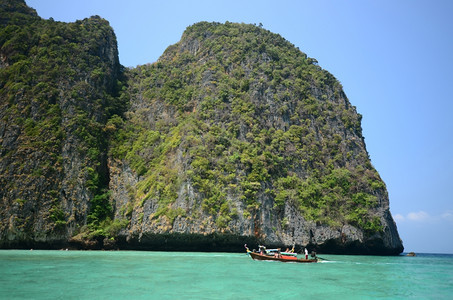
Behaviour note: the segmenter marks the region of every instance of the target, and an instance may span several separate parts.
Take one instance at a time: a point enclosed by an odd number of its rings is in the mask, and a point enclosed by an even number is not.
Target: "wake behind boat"
[[[265,247],[260,246],[260,252],[253,252],[248,249],[247,244],[245,246],[247,253],[251,256],[253,260],[261,260],[276,261],[285,262],[308,263],[315,263],[319,261],[316,256],[311,259],[297,258],[297,253],[287,252],[280,252],[278,249],[266,250]]]

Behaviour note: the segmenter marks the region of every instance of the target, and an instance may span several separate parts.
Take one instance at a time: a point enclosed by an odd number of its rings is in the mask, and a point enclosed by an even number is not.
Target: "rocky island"
[[[346,96],[339,81],[311,58],[282,37],[258,26],[246,24],[201,22],[188,27],[178,43],[168,47],[157,62],[126,69],[119,62],[115,34],[107,21],[97,16],[70,23],[42,19],[21,0],[0,0],[0,248],[43,248],[180,250],[197,251],[242,251],[244,243],[261,243],[271,246],[305,246],[323,253],[396,255],[404,250],[390,211],[386,186],[371,163],[361,130],[361,117]]]

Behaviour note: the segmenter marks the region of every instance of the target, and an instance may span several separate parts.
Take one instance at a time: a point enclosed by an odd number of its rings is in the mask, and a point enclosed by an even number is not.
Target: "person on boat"
[[[247,246],[247,244],[244,245],[244,246],[246,250],[246,253],[249,254],[251,252]]]
[[[305,255],[305,259],[308,259],[308,251],[306,247],[304,251]]]

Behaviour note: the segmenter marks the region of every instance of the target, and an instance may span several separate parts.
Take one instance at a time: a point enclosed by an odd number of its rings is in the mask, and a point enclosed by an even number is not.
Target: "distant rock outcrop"
[[[320,253],[383,254],[392,255],[402,253],[403,247],[389,209],[389,201],[385,185],[370,162],[361,129],[361,117],[347,99],[339,82],[310,58],[280,36],[254,25],[201,22],[187,28],[180,41],[166,50],[158,62],[129,69],[120,67],[115,35],[106,21],[97,16],[73,23],[64,23],[41,19],[21,1],[1,1],[0,58],[0,248],[25,247],[58,248],[64,246],[89,249],[135,249],[209,251],[242,251],[243,244],[263,243],[269,246],[306,246]]]

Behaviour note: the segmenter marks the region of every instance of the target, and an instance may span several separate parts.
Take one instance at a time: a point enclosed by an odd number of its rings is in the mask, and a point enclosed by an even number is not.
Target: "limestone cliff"
[[[361,117],[350,103],[338,81],[309,57],[280,36],[253,25],[201,22],[187,28],[180,41],[166,50],[158,62],[123,71],[119,63],[115,36],[107,21],[94,17],[68,24],[41,19],[21,1],[1,1],[0,62],[0,248],[70,246],[78,248],[241,251],[244,243],[262,243],[272,246],[308,246],[325,253],[399,254],[403,247],[389,210],[389,201],[385,185],[370,162],[361,131]]]
[[[181,238],[224,250],[247,239],[271,245],[309,245],[325,252],[332,252],[396,254],[402,251],[402,245],[389,210],[389,203],[385,185],[370,162],[361,131],[361,117],[347,99],[339,82],[330,74],[280,36],[253,25],[227,23],[223,24],[202,22],[188,28],[179,43],[169,47],[157,63],[136,68],[128,73],[130,108],[112,147],[110,188],[116,207],[116,219],[130,219],[129,227],[119,235],[128,243],[160,248],[197,247],[186,242],[181,243]]]
[[[115,34],[106,21],[97,16],[70,24],[41,19],[21,1],[1,1],[0,10],[2,26],[0,30],[0,232],[0,247],[56,247],[63,244],[86,225],[88,216],[96,217],[95,209],[100,206],[108,181],[106,133],[104,127],[109,116],[117,107],[117,82],[120,78],[120,68]]]

